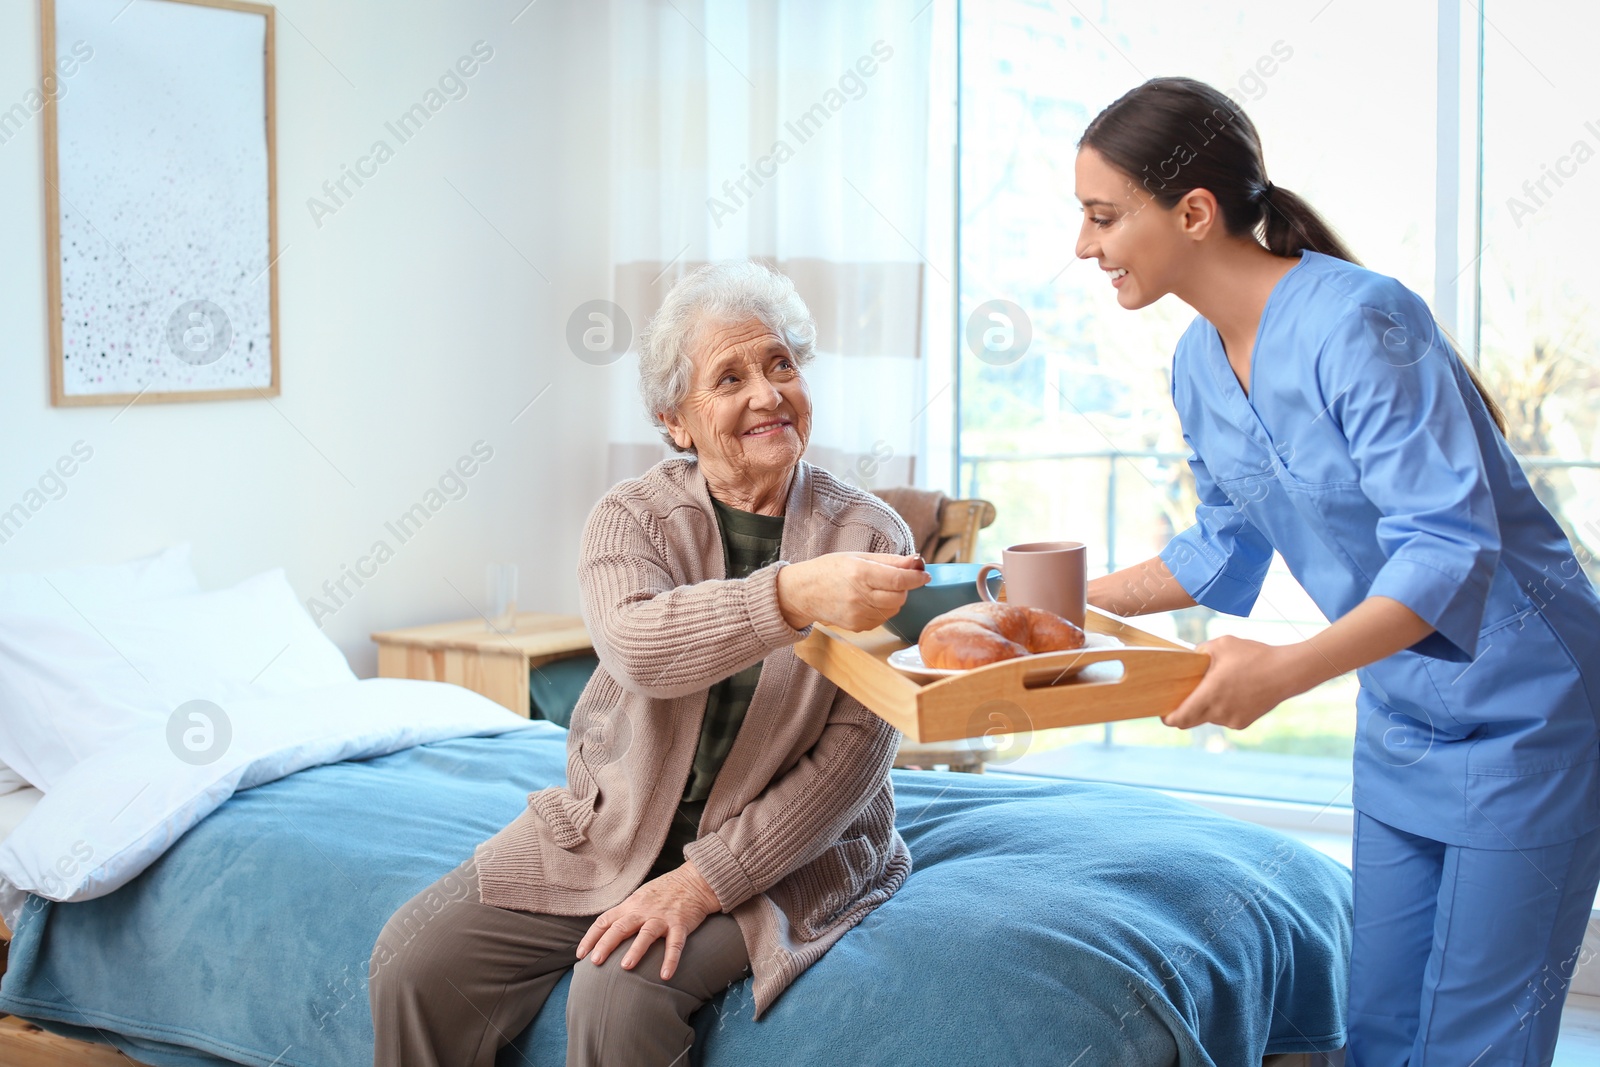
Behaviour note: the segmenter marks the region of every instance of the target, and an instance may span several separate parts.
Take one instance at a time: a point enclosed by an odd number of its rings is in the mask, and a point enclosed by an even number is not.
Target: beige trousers
[[[575,959],[576,948],[595,917],[552,916],[509,910],[481,904],[476,867],[470,860],[400,907],[381,932],[370,963],[370,997],[375,1033],[374,1067],[493,1067],[497,1051],[531,1023],[564,972],[574,969],[567,1007],[568,1067],[686,1067],[695,1032],[687,1019],[708,1000],[749,973],[749,958],[739,925],[728,914],[713,914],[689,936],[676,973],[668,982],[660,979],[665,943],[656,941],[631,971],[620,967],[629,941],[613,952],[602,966]]]

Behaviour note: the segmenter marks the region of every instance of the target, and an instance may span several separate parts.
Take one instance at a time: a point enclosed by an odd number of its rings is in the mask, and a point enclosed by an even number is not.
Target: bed
[[[1146,790],[1096,784],[896,771],[900,826],[917,864],[901,894],[866,920],[788,990],[759,1025],[751,1020],[749,987],[737,985],[702,1011],[698,1020],[707,1067],[805,1062],[1011,1064],[1025,1062],[1206,1066],[1259,1062],[1263,1055],[1340,1048],[1349,924],[1348,874],[1329,859],[1284,837]],[[18,914],[0,1009],[72,1037],[108,1042],[151,1065],[241,1064],[322,1067],[371,1063],[371,1026],[366,997],[366,962],[378,929],[400,903],[447,871],[520,809],[526,792],[562,780],[565,740],[558,726],[533,722],[494,736],[435,741],[376,758],[323,764],[237,794],[204,819],[138,877],[106,897],[66,904],[33,901]],[[564,1063],[564,982],[539,1018],[501,1057],[502,1064]]]
[[[398,906],[451,869],[522,809],[527,793],[563,780],[566,733],[552,723],[525,720],[462,688],[431,682],[357,679],[284,652],[278,632],[238,663],[268,648],[300,674],[271,693],[257,680],[228,699],[229,742],[213,759],[183,759],[165,715],[131,719],[113,743],[39,770],[49,785],[0,844],[0,910],[12,932],[0,1008],[0,1060],[35,1067],[82,1067],[119,1062],[107,1045],[153,1067],[247,1064],[263,1067],[366,1067],[373,1044],[366,989],[369,952],[380,928]],[[1157,1067],[1224,1067],[1341,1048],[1350,932],[1350,874],[1341,865],[1287,837],[1142,788],[992,775],[895,772],[899,823],[915,865],[899,895],[852,930],[754,1022],[749,983],[735,985],[698,1013],[696,1062],[712,1067],[825,1062],[879,1065],[1060,1063]],[[563,1064],[565,979],[533,1025],[507,1045],[501,1064]],[[163,665],[141,660],[140,640],[170,656],[172,629],[126,630],[125,619],[107,610],[95,622],[153,680]],[[27,694],[4,688],[6,659],[29,639],[0,619],[0,698],[19,700]],[[15,733],[15,708],[1,702],[0,735]],[[62,686],[79,684],[86,668],[63,673]],[[258,626],[266,585],[252,593]],[[208,600],[205,634],[218,625]],[[200,670],[198,656],[172,669]]]

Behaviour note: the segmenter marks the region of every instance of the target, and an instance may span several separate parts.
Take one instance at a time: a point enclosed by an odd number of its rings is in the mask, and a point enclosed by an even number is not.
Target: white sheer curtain
[[[816,412],[808,459],[866,488],[913,484],[924,434],[927,286],[948,286],[947,270],[925,260],[928,174],[930,15],[918,5],[826,0],[614,0],[612,11],[613,296],[638,333],[677,277],[705,262],[749,256],[769,262],[793,278],[818,322],[817,357],[807,370]],[[636,475],[669,453],[639,405],[631,356],[613,366],[609,468],[613,480]]]

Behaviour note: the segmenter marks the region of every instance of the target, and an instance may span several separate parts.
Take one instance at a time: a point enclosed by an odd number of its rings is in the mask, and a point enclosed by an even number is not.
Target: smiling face
[[[709,481],[719,485],[762,487],[777,478],[786,479],[806,449],[811,423],[810,392],[782,339],[757,318],[736,323],[709,321],[697,327],[691,345],[693,369],[688,393],[676,411],[661,413],[662,420],[678,447],[694,449]]]
[[[1115,288],[1118,304],[1130,310],[1145,307],[1177,288],[1186,270],[1192,266],[1195,243],[1205,237],[1216,217],[1214,197],[1204,190],[1192,191],[1170,209],[1160,205],[1128,175],[1110,165],[1098,151],[1088,146],[1079,150],[1075,164],[1076,195],[1082,205],[1084,216],[1075,253],[1081,258],[1095,259]]]

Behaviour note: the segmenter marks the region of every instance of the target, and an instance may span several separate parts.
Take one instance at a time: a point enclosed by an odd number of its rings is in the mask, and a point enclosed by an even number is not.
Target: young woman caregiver
[[[1277,647],[1225,636],[1202,645],[1213,661],[1197,690],[1163,721],[1183,729],[1207,722],[1242,730],[1289,697],[1353,669],[1360,682],[1354,767],[1354,917],[1348,1032],[1350,1067],[1492,1067],[1551,1063],[1562,1005],[1600,879],[1600,602],[1562,530],[1536,497],[1504,437],[1502,417],[1418,296],[1393,279],[1362,268],[1304,200],[1268,181],[1256,128],[1224,94],[1190,79],[1149,80],[1108,107],[1086,128],[1076,161],[1076,192],[1085,214],[1076,254],[1098,262],[1124,309],[1144,308],[1170,292],[1199,313],[1177,344],[1170,381],[1199,495],[1196,520],[1155,558],[1091,582],[1090,603],[1121,616],[1201,604],[1236,615],[1250,612],[1275,550],[1332,624],[1303,642]],[[1402,212],[1374,181],[1372,210]]]

